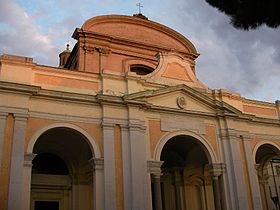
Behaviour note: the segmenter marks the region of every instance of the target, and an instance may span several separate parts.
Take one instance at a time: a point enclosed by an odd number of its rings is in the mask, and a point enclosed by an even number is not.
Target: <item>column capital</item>
[[[102,55],[109,55],[111,52],[112,51],[108,48],[103,48],[99,47],[99,48],[96,47],[95,49]]]
[[[129,128],[127,124],[119,124],[122,131],[129,131]]]
[[[225,171],[226,169],[226,165],[223,163],[213,163],[206,166],[207,169],[208,167],[211,176],[212,176],[213,179],[215,179],[222,175]]]
[[[262,164],[255,164],[254,166],[256,171],[260,170],[262,168]]]
[[[147,162],[147,168],[148,172],[156,176],[158,175],[159,177],[162,173],[161,172],[161,167],[163,163],[163,161],[160,161],[150,160],[148,161]]]
[[[144,132],[146,130],[146,126],[139,124],[137,124],[129,123],[128,127],[130,131],[139,131]]]
[[[104,170],[104,159],[102,158],[90,158],[92,159],[88,160],[91,165],[93,166],[94,170]]]
[[[107,122],[103,121],[102,124],[102,128],[108,130],[113,130],[115,126],[115,124],[110,122]]]
[[[93,47],[87,45],[83,45],[85,46],[82,46],[83,50],[87,53],[92,53],[93,54],[96,49]]]
[[[34,158],[35,158],[37,154],[31,153],[25,153],[24,156],[24,166],[28,167],[32,167],[32,162]]]
[[[28,114],[18,113],[14,113],[14,117],[16,121],[25,121],[23,122],[27,121],[28,117]]]
[[[128,123],[128,127],[130,131],[139,131],[144,132],[146,130],[146,126],[144,121],[137,119],[129,119]]]
[[[8,113],[6,112],[0,112],[0,119],[6,119],[8,115]]]
[[[220,129],[220,137],[225,140],[227,140],[234,139],[238,137],[237,131],[234,129]]]

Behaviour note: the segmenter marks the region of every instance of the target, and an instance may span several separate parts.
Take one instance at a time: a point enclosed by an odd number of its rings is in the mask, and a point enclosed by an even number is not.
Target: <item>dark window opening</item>
[[[57,155],[46,153],[41,153],[43,154],[39,154],[34,158],[33,162],[32,173],[41,174],[45,174],[64,175],[68,175],[69,173],[67,166],[63,160],[59,157]]]
[[[133,72],[134,72],[138,75],[146,75],[154,71],[154,69],[148,66],[137,64],[133,65],[130,66],[130,71]]]
[[[57,201],[35,201],[35,208],[33,209],[38,210],[59,210],[59,202]]]

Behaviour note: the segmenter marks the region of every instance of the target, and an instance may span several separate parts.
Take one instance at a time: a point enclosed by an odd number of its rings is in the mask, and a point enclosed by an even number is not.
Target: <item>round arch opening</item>
[[[278,209],[280,206],[279,202],[280,190],[280,152],[279,148],[275,145],[268,143],[264,143],[258,147],[255,153],[255,160],[260,190],[263,210]]]
[[[31,180],[31,210],[40,210],[42,206],[48,206],[54,210],[93,209],[93,168],[89,161],[93,156],[92,150],[85,136],[76,130],[65,127],[56,127],[47,130],[40,135],[35,142],[33,148],[32,153],[36,155],[33,161]]]
[[[186,135],[176,135],[167,140],[162,147],[160,154],[160,161],[163,161],[161,168],[162,175],[161,180],[162,199],[163,209],[189,209],[193,210],[208,209],[214,209],[214,198],[212,180],[210,173],[210,164],[212,163],[211,154],[201,141],[192,136]]]

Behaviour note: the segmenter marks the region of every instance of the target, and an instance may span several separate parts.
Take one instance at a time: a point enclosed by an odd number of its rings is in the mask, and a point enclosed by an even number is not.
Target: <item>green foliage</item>
[[[210,5],[217,8],[224,13],[230,17],[233,26],[239,29],[246,29],[244,30],[255,29],[265,23],[268,27],[275,28],[280,25],[280,0],[206,0]]]

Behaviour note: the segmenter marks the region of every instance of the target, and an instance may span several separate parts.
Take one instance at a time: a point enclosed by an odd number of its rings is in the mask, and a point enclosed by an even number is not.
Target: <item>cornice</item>
[[[59,100],[82,103],[88,103],[92,104],[93,103],[97,103],[97,101],[94,94],[85,94],[68,92],[52,90],[48,90],[44,89],[37,94],[32,97],[36,98],[40,98],[51,99]]]
[[[250,132],[251,131],[247,131],[232,129],[220,129],[220,137],[223,138],[227,137],[236,138],[240,138],[242,135],[243,140],[248,141],[249,141],[252,139],[256,139],[268,140],[275,141],[280,140],[280,135],[263,134]]]
[[[13,65],[20,66],[32,67],[36,66],[36,63],[33,62],[33,58],[21,56],[9,54],[4,54],[0,56],[0,63],[3,64]]]
[[[196,111],[186,110],[177,108],[161,107],[152,105],[150,106],[145,106],[148,108],[143,108],[149,111],[151,111],[159,113],[169,113],[183,115],[193,116],[200,117],[209,117],[213,118],[217,116],[217,114],[215,113],[200,112]]]
[[[235,108],[224,102],[221,102],[217,100],[212,99],[205,94],[202,93],[198,91],[183,84],[181,85],[171,86],[164,88],[163,88],[156,90],[150,90],[134,93],[124,96],[125,101],[126,100],[135,100],[140,99],[146,102],[146,98],[154,96],[162,95],[167,93],[179,91],[182,91],[196,99],[202,102],[213,109],[213,111],[217,112],[217,115],[222,115],[222,116],[226,115],[231,116],[235,116],[242,115],[242,112],[241,112]]]
[[[45,112],[29,111],[28,113],[30,118],[40,118],[53,120],[58,121],[67,121],[76,122],[89,123],[93,123],[100,124],[101,122],[101,121],[98,117],[94,116],[86,116],[88,117],[82,116],[78,116],[72,115],[66,114],[68,115],[63,114],[59,114],[55,113],[56,114]]]
[[[39,86],[29,85],[25,84],[21,84],[12,82],[0,81],[0,91],[3,92],[17,93],[29,95],[33,95],[38,93],[41,89]]]
[[[95,95],[84,94],[68,92],[52,90],[41,89],[41,87],[39,86],[15,83],[10,82],[0,81],[0,92],[5,92],[30,96],[34,98],[43,98],[48,99],[63,100],[63,101],[67,100],[72,102],[87,103],[95,103],[98,101],[95,99]]]
[[[14,107],[8,106],[10,107],[4,106],[1,105],[0,108],[0,118],[3,117],[9,116],[8,115],[9,113],[13,113],[16,118],[21,119],[27,119],[25,118],[29,117],[29,109],[27,108],[22,108]]]
[[[87,94],[75,93],[51,90],[41,89],[41,87],[37,86],[22,84],[0,81],[0,91],[18,94],[24,94],[34,98],[41,98],[49,100],[55,100],[68,101],[72,103],[92,104],[101,105],[110,105],[117,106],[121,105],[126,106],[137,106],[146,111],[169,113],[174,113],[202,117],[226,117],[226,118],[250,123],[254,123],[277,126],[280,126],[280,120],[278,119],[261,118],[250,114],[245,114],[229,105],[227,103],[212,99],[206,95],[195,90],[185,85],[181,85],[169,87],[165,87],[157,90],[148,90],[121,96],[108,95],[100,93]],[[182,91],[202,102],[203,104],[207,105],[213,109],[213,113],[200,112],[182,109],[158,106],[148,103],[147,98],[150,97],[167,93],[173,92],[176,91]],[[6,109],[2,111],[7,112]]]
[[[99,77],[99,75],[95,73],[85,72],[76,70],[72,70],[60,68],[47,66],[41,65],[35,65],[37,66],[33,69],[35,73],[47,73],[51,75],[59,76],[63,75],[64,76],[66,75],[72,77],[78,77],[92,80],[93,79],[98,79]]]
[[[271,109],[271,107],[274,108],[275,108],[275,103],[267,102],[263,101],[259,101],[251,99],[243,98],[243,105],[250,105],[252,104],[262,106],[268,107],[268,105]]]
[[[278,119],[274,119],[264,118],[258,117],[254,115],[255,116],[253,116],[249,118],[249,122],[253,123],[266,124],[276,125],[280,126],[280,120]]]
[[[114,104],[112,105],[124,104],[122,98],[118,96],[111,95],[107,95],[100,93],[98,93],[95,97],[98,102],[102,104]]]
[[[94,32],[87,32],[77,28],[74,33],[72,37],[78,40],[80,38],[87,38],[93,40],[100,40],[111,43],[112,44],[116,44],[120,46],[126,46],[133,47],[138,49],[142,49],[151,51],[160,52],[164,51],[168,52],[171,51],[176,52],[185,56],[193,60],[197,58],[199,54],[195,54],[188,52],[186,52],[168,47],[160,46],[138,41],[122,38],[116,37],[112,35],[105,35],[100,33]],[[114,47],[110,50],[114,51]],[[92,43],[89,41],[87,41],[87,43]],[[120,50],[122,49],[116,48]],[[127,48],[126,51],[128,51]]]
[[[264,134],[250,133],[249,137],[251,138],[255,138],[264,140],[279,141],[280,139],[280,135],[276,135]]]

